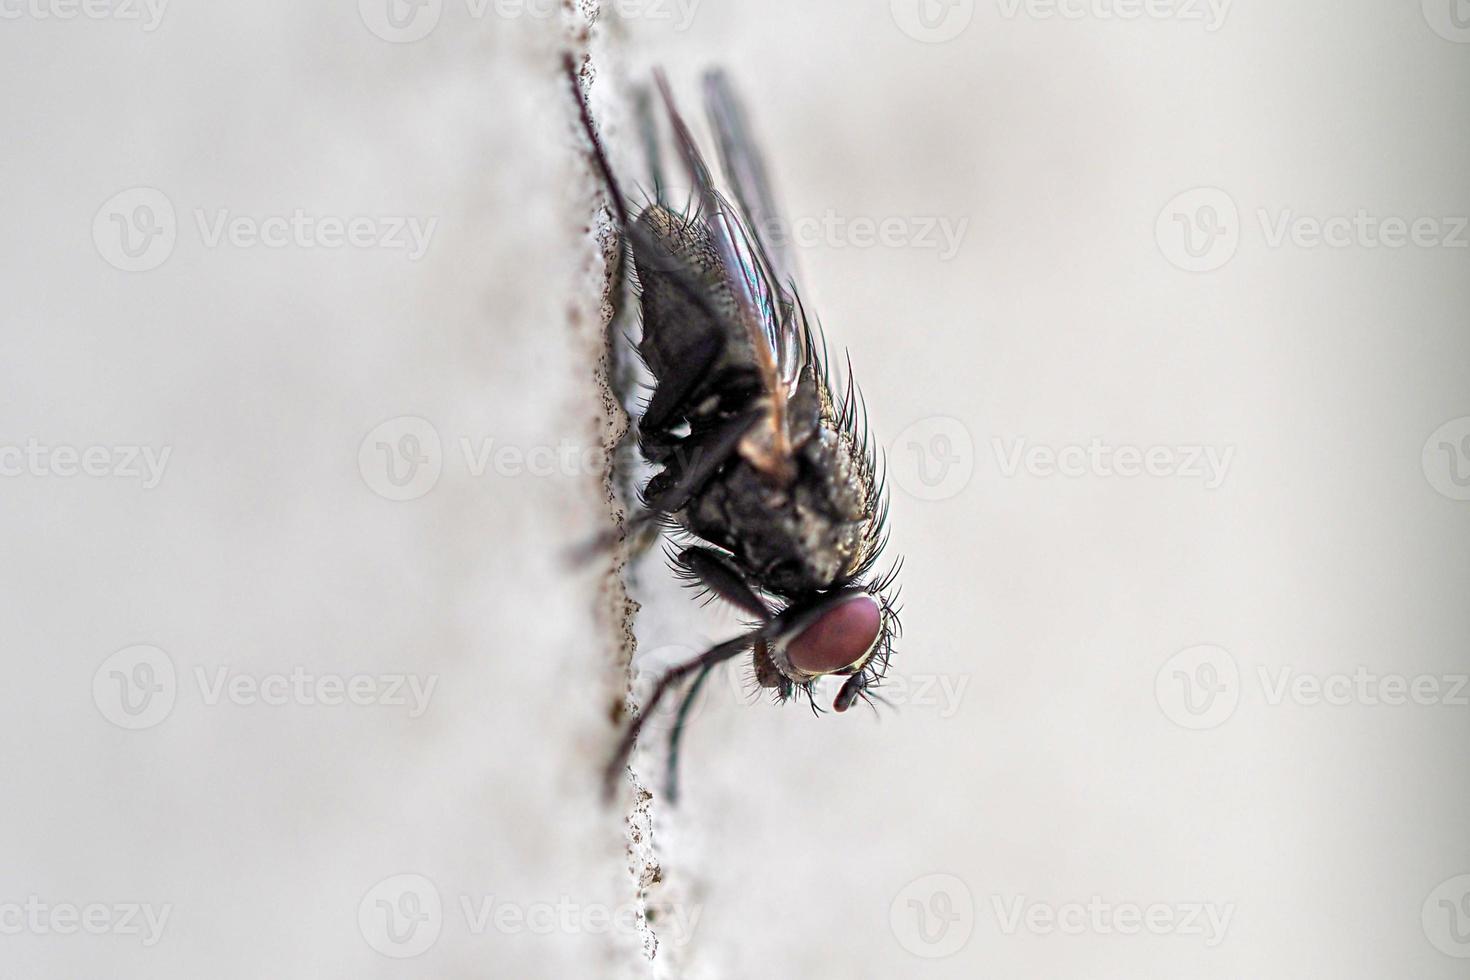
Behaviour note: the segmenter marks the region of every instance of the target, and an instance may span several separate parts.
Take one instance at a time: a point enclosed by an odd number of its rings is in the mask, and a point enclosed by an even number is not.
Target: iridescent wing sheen
[[[751,232],[733,206],[717,192],[712,176],[682,116],[678,111],[663,73],[654,75],[669,118],[677,150],[694,191],[699,219],[703,223],[722,266],[726,270],[736,309],[736,316],[750,338],[765,391],[770,401],[770,425],[763,440],[752,440],[750,450],[764,470],[788,479],[791,471],[790,450],[786,434],[786,405],[794,377],[785,376],[792,358],[784,353],[791,342],[787,328],[794,316],[782,316],[783,304],[776,282],[762,258],[760,239]]]
[[[886,542],[887,497],[878,447],[870,443],[865,410],[849,368],[843,388],[831,392],[826,363],[826,346],[819,326],[807,317],[800,296],[799,274],[789,230],[777,205],[764,155],[752,134],[744,107],[725,74],[717,69],[707,73],[703,82],[706,107],[718,144],[722,167],[741,216],[740,227],[747,231],[747,245],[758,267],[758,277],[772,285],[774,329],[772,345],[777,355],[779,376],[793,392],[793,419],[802,416],[799,381],[806,372],[837,429],[851,435],[857,481],[865,486],[869,505],[868,530],[857,575],[867,574]]]
[[[789,386],[796,381],[810,348],[809,328],[798,297],[798,274],[786,224],[776,203],[765,158],[752,135],[743,106],[724,72],[716,70],[708,72],[703,80],[706,109],[717,140],[722,167],[740,213],[749,251],[758,267],[758,274],[772,285],[772,345],[776,353],[781,379]]]

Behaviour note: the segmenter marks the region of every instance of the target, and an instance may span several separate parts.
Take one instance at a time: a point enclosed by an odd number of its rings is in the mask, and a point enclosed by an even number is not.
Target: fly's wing
[[[751,251],[775,293],[774,302],[775,333],[774,342],[780,377],[787,386],[795,384],[811,347],[808,326],[798,297],[796,263],[772,188],[764,156],[751,134],[744,108],[724,72],[711,70],[704,78],[704,92],[709,120],[717,138],[722,166],[749,235]]]
[[[854,576],[866,573],[884,547],[887,498],[877,447],[870,443],[863,400],[852,379],[850,363],[842,390],[832,392],[826,366],[826,346],[819,326],[807,317],[800,296],[797,263],[772,187],[766,160],[751,132],[744,107],[723,71],[710,71],[704,78],[704,93],[710,122],[718,141],[722,167],[749,235],[749,244],[764,278],[774,290],[774,327],[772,349],[777,353],[779,377],[791,393],[788,414],[793,445],[801,446],[815,428],[820,416],[851,437],[854,480],[865,488],[867,532]]]
[[[726,273],[736,306],[736,317],[750,339],[769,404],[769,425],[756,427],[741,445],[742,454],[761,470],[784,483],[792,477],[792,463],[786,423],[789,382],[782,375],[781,352],[786,343],[773,281],[759,258],[759,244],[741,222],[733,207],[716,191],[712,177],[683,118],[678,111],[662,72],[656,74],[656,82],[667,112],[678,153],[694,189],[699,217]]]

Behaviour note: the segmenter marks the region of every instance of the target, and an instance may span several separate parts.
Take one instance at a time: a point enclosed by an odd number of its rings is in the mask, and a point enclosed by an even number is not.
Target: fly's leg
[[[664,697],[676,686],[690,675],[734,657],[747,648],[759,635],[759,630],[718,644],[699,656],[669,669],[658,681],[651,695],[637,717],[628,725],[604,771],[604,795],[611,798],[619,773],[623,770],[636,743],[644,722],[657,710]]]
[[[638,499],[633,482],[635,469],[634,448],[637,444],[637,429],[632,408],[632,396],[636,386],[637,368],[632,342],[623,329],[633,320],[631,268],[626,255],[632,223],[631,214],[593,119],[581,82],[575,59],[567,52],[562,62],[578,111],[580,125],[591,147],[593,161],[604,184],[616,223],[617,242],[613,310],[606,341],[609,386],[629,419],[628,428],[613,449],[614,471],[623,499],[629,501]],[[659,513],[641,509],[627,521],[622,537],[629,542],[634,558],[646,551],[657,537]],[[619,539],[618,531],[610,531],[575,549],[572,559],[579,563],[611,549]]]
[[[617,236],[614,248],[610,249],[613,281],[611,288],[612,313],[606,339],[607,376],[610,388],[629,419],[628,429],[613,448],[615,468],[625,501],[633,499],[631,451],[636,442],[632,397],[637,381],[637,368],[632,350],[632,342],[624,330],[633,320],[631,270],[626,253],[631,216],[627,203],[611,166],[609,156],[598,132],[582,86],[575,58],[568,52],[562,62],[578,111],[579,123],[590,145],[592,158],[605,187],[616,224],[611,233]]]
[[[704,438],[697,440],[686,439],[666,446],[645,446],[645,456],[658,457],[668,465],[646,487],[641,499],[642,507],[626,520],[621,538],[629,542],[632,555],[637,558],[653,544],[666,521],[683,508],[712,475],[735,454],[744,435],[763,416],[764,410],[759,408],[723,421]],[[609,531],[575,552],[574,557],[580,560],[588,559],[615,546],[620,537],[618,531]]]
[[[698,491],[725,463],[736,455],[742,438],[764,417],[764,408],[758,407],[723,420],[697,438],[686,438],[665,451],[666,467],[649,484],[644,493],[644,504],[652,510],[671,514],[682,510]]]
[[[703,685],[715,664],[707,664],[699,670],[683,697],[670,733],[666,766],[666,794],[671,804],[677,802],[679,794],[679,771],[678,764],[682,743],[683,734],[688,717]]]
[[[628,518],[622,531],[610,530],[572,551],[572,560],[578,564],[614,548],[621,538],[628,541],[634,557],[646,550],[656,538],[665,521],[684,507],[709,477],[735,453],[742,437],[761,417],[764,410],[756,409],[723,421],[703,438],[647,450],[646,454],[658,453],[670,465],[650,482],[643,495],[643,507]]]
[[[740,571],[726,555],[709,548],[694,546],[686,549],[672,559],[680,575],[690,584],[702,587],[763,623],[771,619],[771,612],[765,601],[754,591]]]
[[[577,108],[580,126],[590,145],[592,159],[605,187],[620,239],[618,245],[618,282],[614,288],[614,311],[607,340],[608,383],[630,419],[628,430],[613,449],[618,485],[626,502],[639,499],[632,481],[637,468],[632,446],[641,446],[650,458],[661,450],[653,448],[666,439],[674,418],[690,390],[718,358],[722,349],[716,337],[700,337],[691,342],[680,358],[683,373],[676,384],[660,383],[635,424],[632,400],[638,375],[634,346],[623,330],[633,319],[630,252],[639,262],[659,269],[696,307],[709,314],[708,304],[664,245],[632,215],[595,124],[574,56],[567,52],[562,63]],[[620,538],[629,542],[633,557],[640,555],[657,539],[660,526],[696,488],[684,482],[662,500],[642,499],[642,507],[630,516],[622,533],[611,531],[574,550],[573,559],[585,561],[614,547]],[[657,194],[662,182],[658,136],[653,116],[651,95],[646,88],[639,90],[638,109],[641,130]],[[663,446],[662,451],[678,452],[677,446]]]
[[[711,595],[723,599],[765,624],[772,616],[767,605],[750,586],[742,574],[729,558],[713,549],[697,546],[688,548],[676,556],[671,556],[678,573],[690,583],[707,589]],[[666,793],[671,803],[677,802],[679,789],[679,759],[686,722],[702,687],[713,667],[713,663],[701,667],[683,696],[669,735],[666,775]]]
[[[620,225],[626,229],[631,223],[631,216],[624,196],[616,179],[603,144],[597,132],[590,108],[583,92],[575,58],[568,52],[562,62],[578,108],[581,126],[591,142],[594,161],[606,186],[615,215]]]
[[[668,769],[671,797],[677,793],[677,764],[683,729],[701,686],[712,668],[754,646],[761,652],[767,642],[787,634],[803,618],[804,610],[799,607],[788,607],[778,612],[769,613],[760,625],[743,635],[717,645],[699,656],[671,668],[660,678],[638,716],[628,725],[604,773],[605,794],[610,797],[620,770],[624,767],[636,743],[644,721],[657,710],[665,696],[687,678],[694,674],[695,679],[681,700],[670,736]],[[734,579],[750,592],[753,599],[759,600],[723,557],[710,549],[692,548],[679,557],[685,567],[697,566],[708,560],[718,560],[734,573]],[[705,580],[713,590],[719,577],[718,573]],[[783,691],[789,697],[791,683],[785,680]],[[761,654],[757,655],[757,671],[759,676]],[[763,679],[762,686],[771,686]]]

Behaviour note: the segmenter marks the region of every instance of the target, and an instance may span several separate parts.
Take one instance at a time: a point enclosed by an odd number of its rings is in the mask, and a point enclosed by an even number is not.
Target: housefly
[[[652,198],[635,214],[614,173],[580,86],[575,61],[568,55],[565,64],[596,168],[600,174],[631,270],[641,324],[636,351],[652,378],[651,395],[636,414],[637,448],[656,471],[641,493],[641,510],[630,521],[630,529],[668,535],[672,567],[687,583],[749,617],[743,633],[665,671],[637,716],[627,723],[605,772],[608,793],[623,770],[644,723],[666,698],[683,690],[669,735],[668,792],[676,795],[678,751],[684,724],[701,687],[714,666],[748,653],[756,682],[781,702],[804,697],[816,712],[815,683],[830,674],[844,679],[831,707],[839,712],[875,696],[899,633],[897,593],[889,594],[901,563],[874,574],[886,541],[887,503],[879,452],[870,444],[863,402],[851,380],[834,387],[821,328],[802,300],[791,250],[783,238],[763,155],[750,136],[746,114],[724,73],[711,72],[704,77],[704,98],[730,197],[721,193],[660,72],[654,75],[678,162],[693,191],[687,208],[670,202],[662,178],[660,138],[647,97],[642,100],[643,140],[653,178]]]

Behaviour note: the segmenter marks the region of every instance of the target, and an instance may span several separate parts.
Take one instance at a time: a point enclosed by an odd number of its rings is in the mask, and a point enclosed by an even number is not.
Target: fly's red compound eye
[[[882,615],[878,604],[870,596],[863,594],[841,602],[821,614],[786,646],[786,653],[791,666],[805,674],[813,676],[837,672],[857,664],[872,648],[877,641],[882,627]]]

